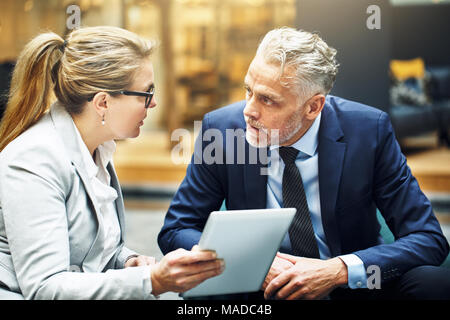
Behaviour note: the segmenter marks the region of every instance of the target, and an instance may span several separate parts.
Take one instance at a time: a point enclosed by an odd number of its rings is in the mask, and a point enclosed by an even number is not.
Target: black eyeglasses
[[[150,91],[145,92],[137,91],[133,91],[123,90],[111,92],[108,92],[113,95],[120,94],[130,96],[140,96],[145,97],[145,108],[149,108],[150,105],[152,100],[155,93],[155,87],[152,85],[149,90]],[[93,97],[92,97],[87,101],[92,101]]]

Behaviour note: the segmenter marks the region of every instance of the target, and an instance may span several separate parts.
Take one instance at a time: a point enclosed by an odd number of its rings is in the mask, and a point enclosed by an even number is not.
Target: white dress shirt
[[[105,245],[100,265],[99,272],[102,271],[116,252],[119,246],[121,238],[121,231],[115,201],[118,196],[117,192],[114,188],[110,186],[111,178],[108,172],[107,167],[108,163],[112,162],[112,158],[116,148],[116,143],[112,140],[99,145],[94,154],[94,159],[91,155],[78,130],[76,130],[81,148],[82,156],[93,191],[95,196],[95,200],[101,213],[105,230],[105,236],[104,241]]]
[[[110,260],[118,250],[121,239],[121,230],[115,202],[118,196],[117,192],[114,188],[110,186],[111,178],[107,168],[109,162],[113,163],[113,155],[116,149],[116,145],[113,140],[105,142],[97,147],[93,159],[75,124],[74,125],[77,134],[84,164],[95,195],[95,200],[102,215],[103,225],[105,229],[104,238],[105,245],[100,265],[98,272],[102,272]],[[151,266],[142,266],[142,278],[144,291],[152,293],[152,286],[150,278],[151,272]],[[151,296],[159,300],[159,296]]]

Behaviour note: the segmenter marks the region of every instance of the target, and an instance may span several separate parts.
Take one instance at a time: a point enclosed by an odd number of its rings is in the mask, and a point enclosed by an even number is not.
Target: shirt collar
[[[316,118],[311,126],[303,136],[298,140],[290,146],[309,156],[313,156],[317,150],[318,142],[318,136],[320,124],[321,116],[321,112]],[[276,145],[270,147],[270,151],[271,150],[275,149],[280,147]]]
[[[108,141],[107,141],[102,144],[98,146],[96,153],[96,163],[100,165],[104,168],[106,169],[107,166],[109,162],[112,162],[114,151],[115,153],[116,147],[116,143],[112,140]]]

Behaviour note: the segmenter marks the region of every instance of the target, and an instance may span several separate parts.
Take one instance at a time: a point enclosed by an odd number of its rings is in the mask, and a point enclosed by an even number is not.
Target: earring
[[[103,115],[102,122],[101,122],[104,127],[105,124],[105,115]]]

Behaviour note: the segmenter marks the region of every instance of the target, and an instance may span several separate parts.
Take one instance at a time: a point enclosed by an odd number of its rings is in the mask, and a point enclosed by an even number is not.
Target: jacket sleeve
[[[210,213],[220,208],[225,198],[223,184],[224,177],[220,177],[217,164],[214,163],[208,164],[203,160],[203,153],[206,146],[211,142],[202,140],[203,135],[209,128],[209,114],[206,114],[202,123],[202,130],[196,141],[194,153],[187,169],[186,175],[174,197],[165,218],[164,224],[158,236],[158,242],[161,249],[164,254],[179,248],[190,250],[194,245],[198,243],[203,229]]]
[[[121,269],[125,267],[125,264],[129,257],[135,255],[139,255],[139,254],[132,250],[122,245],[119,252],[116,257],[114,267],[116,269]]]
[[[70,189],[70,170],[64,170],[65,163],[58,161],[58,153],[49,152],[52,156],[48,156],[49,150],[34,149],[2,157],[0,164],[0,196],[3,216],[11,255],[20,290],[26,299],[152,299],[145,276],[144,267],[138,267],[119,270],[110,270],[104,273],[70,272],[70,252],[68,226],[65,202],[66,196]],[[150,278],[150,268],[146,275]]]
[[[372,264],[381,268],[383,282],[398,277],[412,268],[422,265],[440,265],[448,255],[449,245],[432,210],[431,203],[420,189],[417,181],[412,174],[396,140],[390,121],[386,113],[381,113],[378,123],[377,148],[374,182],[374,196],[375,202],[395,238],[393,243],[380,245],[363,250],[355,252],[362,260],[366,268]]]

